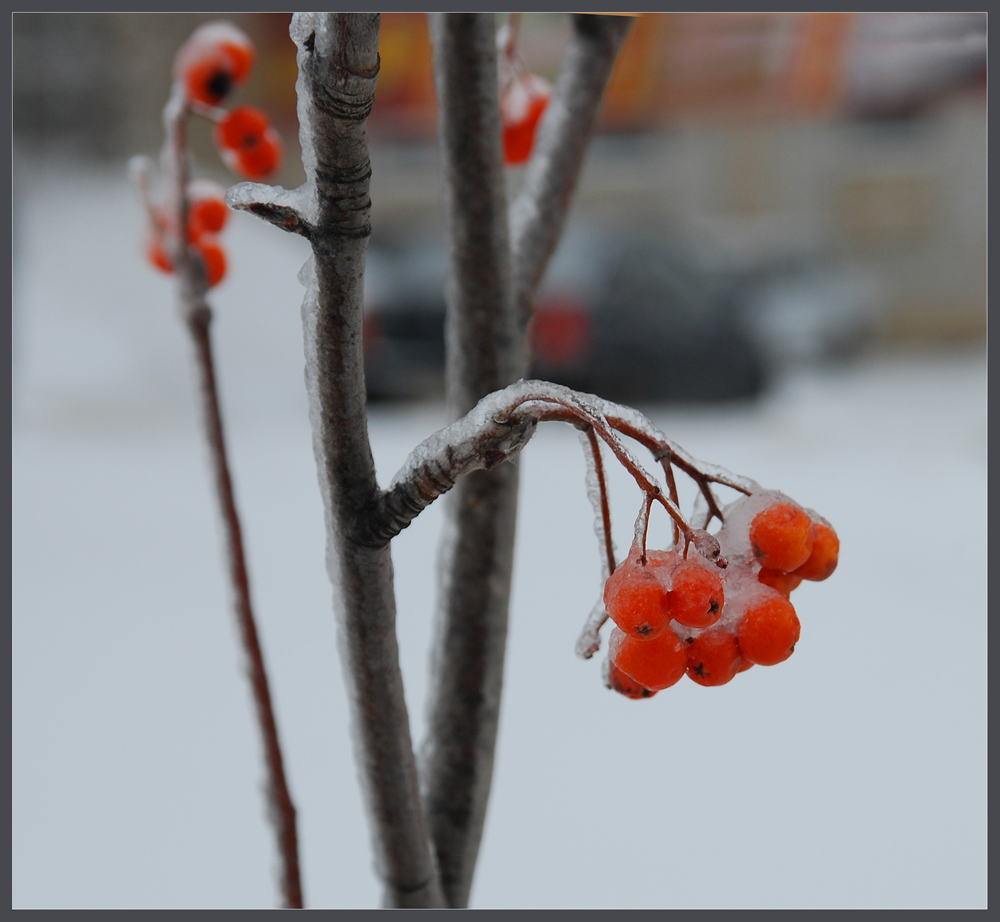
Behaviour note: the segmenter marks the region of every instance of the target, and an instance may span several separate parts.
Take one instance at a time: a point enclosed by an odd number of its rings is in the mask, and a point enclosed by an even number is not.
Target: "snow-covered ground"
[[[574,657],[575,638],[601,586],[579,440],[568,426],[545,426],[525,451],[505,698],[491,804],[472,899],[480,907],[986,907],[987,363],[985,347],[956,350],[872,354],[847,367],[796,372],[755,407],[647,408],[658,426],[693,453],[784,491],[830,518],[842,538],[841,564],[833,579],[795,592],[803,629],[794,657],[777,668],[756,668],[723,688],[706,689],[686,680],[649,701],[628,701],[602,687],[599,662]],[[36,165],[15,200],[12,497],[12,904],[16,907],[265,907],[275,903],[274,856],[261,793],[262,767],[224,579],[222,550],[195,403],[191,351],[173,310],[171,282],[143,265],[137,243],[143,220],[121,172],[81,176]],[[300,827],[306,901],[313,907],[375,907],[380,900],[354,767],[323,550],[323,526],[303,394],[297,270],[307,255],[305,242],[240,215],[226,232],[232,275],[214,294],[219,371],[255,598]],[[433,506],[394,542],[402,658],[415,739],[422,738],[439,509]],[[440,406],[376,406],[369,422],[379,476],[386,483],[411,447],[445,422]],[[618,475],[612,485],[618,547],[626,547],[639,497]],[[654,537],[667,531],[654,512]]]

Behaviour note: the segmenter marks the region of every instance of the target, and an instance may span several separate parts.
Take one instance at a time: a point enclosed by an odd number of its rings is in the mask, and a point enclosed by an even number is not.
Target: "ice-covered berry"
[[[687,661],[686,674],[695,682],[704,686],[719,686],[727,683],[735,677],[742,662],[741,652],[736,639],[731,632],[712,629],[701,633],[690,641],[686,648]]]
[[[803,577],[795,573],[787,573],[762,567],[758,574],[759,582],[768,586],[788,597],[792,591],[801,584]]]
[[[648,557],[646,562],[640,562],[638,556],[630,556],[615,569],[605,586],[604,599],[609,616],[623,632],[649,638],[654,637],[666,629],[671,617],[667,588],[657,576],[658,564]]]
[[[724,602],[723,584],[720,576],[696,560],[682,560],[673,571],[668,599],[670,614],[677,622],[687,627],[698,628],[708,627],[716,623],[721,615]]]
[[[743,657],[753,663],[765,666],[775,665],[790,657],[800,636],[800,624],[794,608],[787,598],[776,591],[762,586],[759,591],[747,606],[737,629],[737,640]]]
[[[262,180],[277,170],[281,162],[282,148],[281,141],[268,116],[260,109],[250,106],[240,106],[231,110],[216,124],[215,139],[221,155],[229,168],[239,175],[252,180]]]
[[[194,101],[215,107],[228,96],[232,88],[245,80],[254,64],[254,50],[249,38],[232,23],[218,21],[204,24],[197,29],[179,50],[174,60],[174,77],[182,83],[187,97]]]
[[[813,540],[812,518],[800,507],[788,502],[776,502],[757,514],[750,523],[749,536],[754,553],[763,567],[774,570],[789,572],[806,563],[812,550]]]
[[[221,282],[227,271],[227,261],[225,251],[217,241],[210,237],[203,237],[192,244],[202,262],[205,269],[207,285],[213,287]]]
[[[195,179],[188,186],[188,240],[193,241],[205,235],[215,235],[221,232],[227,223],[229,211],[225,201],[225,189],[219,184],[209,179]]]
[[[545,78],[531,74],[524,74],[514,78],[503,92],[500,103],[504,160],[508,166],[521,165],[529,159],[533,148],[536,130],[551,96],[552,86]]]
[[[650,638],[634,634],[626,634],[617,628],[612,630],[609,648],[610,663],[642,686],[653,691],[662,690],[678,682],[685,673],[687,662],[685,643],[669,628]]]
[[[168,254],[165,248],[162,235],[158,231],[154,231],[149,234],[146,244],[146,252],[147,260],[156,268],[162,272],[167,273],[172,273],[174,269],[173,263]]]
[[[627,697],[634,699],[650,698],[658,692],[646,688],[624,673],[614,664],[614,663],[608,661],[608,684],[611,689]]]
[[[839,556],[839,536],[828,522],[817,516],[813,516],[813,544],[809,558],[794,571],[794,575],[810,581],[822,581],[829,577],[837,567]]]

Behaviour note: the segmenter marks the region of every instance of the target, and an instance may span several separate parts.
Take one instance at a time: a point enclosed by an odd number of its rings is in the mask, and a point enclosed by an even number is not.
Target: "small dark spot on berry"
[[[709,614],[716,614],[720,610],[720,606],[718,600],[712,599],[710,603],[709,610]]]
[[[254,133],[249,133],[240,138],[240,147],[244,149],[252,149],[258,144],[260,139],[258,135]]]
[[[699,664],[693,668],[693,673],[699,677],[705,677],[711,674],[704,670],[703,662]]]
[[[648,623],[645,623],[637,628],[637,633],[644,636],[652,633],[652,629]]]
[[[694,640],[693,636],[690,636],[685,639],[686,644],[691,644],[695,641]]]
[[[228,95],[231,90],[233,85],[231,76],[229,72],[224,70],[220,70],[213,73],[207,84],[207,89],[212,98],[218,100],[222,100]]]

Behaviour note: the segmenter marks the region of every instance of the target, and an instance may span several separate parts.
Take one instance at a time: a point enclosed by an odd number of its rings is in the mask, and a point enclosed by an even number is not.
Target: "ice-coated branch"
[[[296,193],[253,196],[245,186],[238,194],[251,212],[254,197],[274,212],[275,205],[287,205],[308,227],[313,256],[303,276],[307,288],[302,310],[307,386],[320,491],[323,497],[327,537],[326,565],[333,587],[340,653],[351,706],[353,731],[363,791],[371,825],[377,871],[383,883],[385,904],[394,907],[430,907],[444,904],[422,807],[398,657],[391,561],[388,546],[370,547],[357,541],[358,523],[379,494],[368,435],[362,349],[363,276],[370,228],[370,165],[365,125],[374,97],[378,72],[379,14],[296,13],[289,30],[297,47],[300,136],[307,181]]]
[[[585,146],[593,118],[582,133],[560,129],[562,159],[548,154],[551,195],[542,183],[533,195],[537,206],[562,212],[546,230],[515,250],[514,265],[524,260],[530,281],[520,286],[511,283],[510,215],[505,202],[500,150],[495,19],[492,14],[450,14],[432,18],[436,86],[439,105],[450,263],[448,301],[446,385],[450,410],[455,417],[469,410],[482,396],[526,374],[528,359],[525,311],[518,308],[519,300],[529,303],[557,241],[579,167],[573,145]],[[508,614],[518,479],[514,464],[467,476],[449,499],[449,522],[441,552],[441,586],[428,737],[423,750],[423,779],[428,815],[448,904],[456,908],[467,904],[490,788],[498,722]],[[577,77],[598,62],[586,53]],[[575,79],[563,92],[576,101]],[[569,171],[552,183],[551,172]],[[577,33],[587,33],[588,27],[578,23]],[[596,109],[601,93],[590,103]]]
[[[535,150],[527,167],[523,186],[511,209],[511,226],[514,290],[522,330],[526,330],[533,308],[533,301],[544,272],[559,241],[608,81],[619,52],[632,24],[632,19],[613,16],[574,14],[572,18],[573,29],[548,107],[540,125]]]
[[[611,534],[611,522],[606,480],[599,441],[592,427],[589,426],[580,432],[587,460],[587,493],[595,512],[595,533],[599,542],[601,554],[601,587],[605,584],[616,566],[615,550]],[[608,618],[602,595],[591,611],[576,643],[576,654],[588,660],[600,647],[599,631]]]
[[[478,470],[463,478],[447,500],[448,521],[439,557],[440,584],[428,712],[428,733],[421,751],[424,798],[447,902],[450,907],[466,907],[479,848],[492,775],[505,653],[517,491],[517,467],[502,464],[494,470]],[[494,14],[439,14],[430,18],[439,116],[449,268],[446,302],[446,396],[453,419],[470,411],[482,397],[516,380],[527,359],[526,342],[518,330],[510,280],[508,212],[501,154],[498,73]]]

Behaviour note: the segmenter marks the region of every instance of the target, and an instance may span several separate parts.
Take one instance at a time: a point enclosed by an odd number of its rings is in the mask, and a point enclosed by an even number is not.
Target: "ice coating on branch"
[[[592,609],[576,642],[575,651],[577,655],[584,659],[590,659],[600,648],[600,637],[599,632],[604,623],[608,620],[608,615],[602,599],[600,597]]]
[[[583,446],[586,470],[585,480],[587,496],[592,506],[595,515],[594,524],[594,530],[598,541],[601,564],[602,584],[607,581],[610,575],[609,566],[605,549],[609,544],[613,557],[615,552],[614,543],[610,536],[606,534],[604,522],[603,503],[603,497],[597,467],[598,460],[594,456],[591,446],[590,436],[582,430],[579,434]],[[601,452],[600,442],[596,442],[596,451]]]

